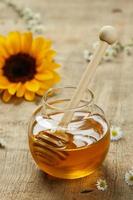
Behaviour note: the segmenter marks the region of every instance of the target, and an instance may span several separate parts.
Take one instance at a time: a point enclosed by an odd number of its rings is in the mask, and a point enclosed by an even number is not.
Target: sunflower
[[[51,41],[41,36],[34,38],[33,37],[31,32],[22,33],[18,32],[11,32],[6,36],[0,36],[0,89],[2,94],[2,98],[6,103],[10,100],[12,96],[23,97],[27,100],[31,101],[35,99],[36,94],[42,96],[47,89],[48,89],[60,80],[60,75],[59,77],[58,73],[54,70],[60,66],[56,63],[53,58],[56,53],[51,47]]]

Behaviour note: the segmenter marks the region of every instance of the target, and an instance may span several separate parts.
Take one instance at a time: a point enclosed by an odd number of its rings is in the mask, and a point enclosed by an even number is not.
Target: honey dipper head
[[[102,27],[102,29],[100,31],[99,36],[100,40],[104,41],[111,45],[112,44],[116,42],[117,38],[117,33],[115,28],[111,26],[106,26]]]

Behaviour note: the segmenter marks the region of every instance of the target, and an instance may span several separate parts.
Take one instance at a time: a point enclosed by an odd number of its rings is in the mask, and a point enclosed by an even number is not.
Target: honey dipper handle
[[[114,44],[112,43],[116,42],[117,37],[116,30],[111,26],[104,26],[100,31],[99,36],[100,42],[98,47],[86,69],[83,74],[79,83],[76,89],[76,90],[67,106],[67,110],[71,110],[72,108],[76,108],[80,102],[83,96],[85,91],[88,87],[89,82],[93,76],[97,66],[99,63],[104,54],[105,51],[109,44]],[[71,120],[73,115],[73,111],[66,111],[64,114],[60,123],[60,126],[66,127]]]

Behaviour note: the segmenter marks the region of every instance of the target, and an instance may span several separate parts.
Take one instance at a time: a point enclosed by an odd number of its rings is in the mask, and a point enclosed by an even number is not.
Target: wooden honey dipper
[[[105,26],[100,30],[99,35],[100,43],[93,56],[91,60],[83,74],[76,89],[76,90],[67,106],[67,110],[64,114],[60,123],[60,126],[63,127],[67,127],[67,126],[71,120],[73,115],[73,111],[69,111],[73,108],[76,108],[80,102],[80,101],[82,98],[86,89],[87,89],[89,82],[91,79],[93,75],[96,70],[96,68],[102,58],[104,54],[106,49],[107,49],[108,45],[111,45],[116,42],[117,38],[117,34],[115,28],[111,26]]]
[[[80,81],[76,89],[76,90],[67,106],[67,110],[62,118],[60,122],[59,127],[61,127],[60,134],[60,138],[55,132],[54,136],[49,133],[45,133],[41,132],[36,136],[36,139],[33,146],[34,151],[41,161],[48,164],[49,165],[58,164],[59,161],[62,160],[66,159],[68,153],[64,152],[60,152],[60,148],[64,148],[67,144],[68,140],[61,136],[66,135],[65,130],[65,129],[71,120],[73,116],[73,111],[71,111],[72,108],[76,108],[80,102],[84,94],[84,93],[88,86],[88,84],[96,69],[96,68],[104,54],[104,53],[108,46],[116,42],[117,37],[116,30],[111,26],[104,26],[100,31],[99,36],[100,39],[100,43],[93,56],[85,71],[82,76]]]

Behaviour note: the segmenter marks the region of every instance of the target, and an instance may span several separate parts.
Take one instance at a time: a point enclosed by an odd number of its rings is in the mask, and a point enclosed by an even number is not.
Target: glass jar
[[[73,179],[83,177],[88,175],[95,171],[102,163],[108,151],[110,142],[110,133],[109,126],[105,118],[104,113],[97,105],[93,103],[94,96],[92,92],[87,89],[78,106],[73,108],[70,110],[67,109],[67,105],[76,89],[75,87],[66,87],[62,88],[55,88],[51,89],[47,92],[43,98],[42,103],[35,111],[32,116],[30,120],[29,127],[29,144],[30,150],[34,160],[40,169],[52,176],[60,178],[69,179]],[[61,127],[61,120],[65,112],[72,112],[73,115],[71,120],[66,127]]]

